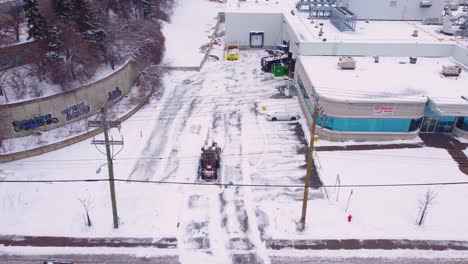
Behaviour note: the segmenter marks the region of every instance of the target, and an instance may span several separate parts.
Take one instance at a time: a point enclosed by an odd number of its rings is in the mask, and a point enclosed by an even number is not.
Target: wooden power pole
[[[311,175],[312,173],[312,169],[314,162],[313,156],[314,144],[316,125],[316,121],[318,114],[318,109],[316,105],[315,104],[312,119],[312,126],[310,130],[310,141],[307,158],[307,166],[305,182],[303,202],[302,208],[302,212],[300,222],[298,229],[302,231],[303,230],[305,229],[306,213],[307,209],[308,195]]]
[[[120,123],[113,121],[106,121],[106,115],[107,113],[105,108],[101,108],[101,121],[89,121],[88,124],[89,127],[99,127],[104,129],[104,140],[93,140],[91,144],[100,145],[105,145],[106,151],[107,161],[109,176],[110,191],[112,207],[113,219],[113,224],[115,229],[119,228],[118,227],[118,217],[116,200],[114,180],[113,159],[110,147],[112,145],[123,145],[123,141],[109,141],[109,129],[113,127],[120,127]]]

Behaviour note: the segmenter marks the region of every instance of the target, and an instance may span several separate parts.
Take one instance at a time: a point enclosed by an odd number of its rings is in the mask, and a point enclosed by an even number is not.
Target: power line
[[[304,184],[259,184],[227,183],[192,182],[163,181],[141,180],[117,179],[113,179],[114,182],[134,183],[157,184],[182,185],[205,186],[235,187],[251,187],[274,188],[304,188]],[[437,186],[460,185],[468,185],[468,181],[463,181],[461,182],[440,182],[418,183],[405,183],[383,184],[342,184],[338,186],[336,185],[309,185],[309,187],[318,188],[322,187],[329,188],[333,187],[354,188],[366,188],[389,187],[403,187],[426,186]],[[60,183],[97,182],[108,182],[112,180],[103,178],[101,179],[73,179],[67,180],[63,179],[45,180],[1,180],[0,183]]]
[[[362,153],[362,150],[356,151],[343,150],[331,151],[316,151],[321,155],[327,155],[350,156],[369,156],[379,158],[386,158],[417,159],[432,161],[464,161],[467,159],[461,158],[454,158],[432,157],[417,156],[401,155],[387,154],[371,153]],[[190,155],[188,156],[170,156],[148,157],[143,156],[139,157],[134,157],[116,158],[112,160],[116,161],[146,160],[164,160],[173,158],[182,159],[198,159],[201,155]],[[21,161],[17,162],[22,164],[33,163],[66,162],[77,162],[100,161],[107,160],[103,158],[84,158],[82,159],[60,159],[38,160]],[[288,154],[293,154],[302,155],[297,153],[297,149],[296,151],[279,151],[261,152],[243,153],[223,154],[223,157],[233,157],[248,156],[265,155]],[[286,145],[303,146],[300,142],[295,143],[280,144],[281,148]],[[367,151],[373,151],[372,149]]]

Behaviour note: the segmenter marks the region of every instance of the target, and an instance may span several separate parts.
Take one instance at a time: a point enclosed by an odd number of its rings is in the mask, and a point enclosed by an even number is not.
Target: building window
[[[468,117],[459,117],[457,123],[456,127],[462,130],[467,131],[468,131]]]
[[[397,1],[395,0],[390,0],[389,5],[391,7],[397,7]]]
[[[298,76],[298,83],[299,89],[304,99],[304,102],[308,110],[310,116],[312,117],[313,115],[314,109],[314,105],[310,98],[309,94],[307,92],[303,82],[299,75]]]
[[[322,118],[320,123],[322,127],[330,130],[344,132],[409,132],[416,131],[418,127],[417,125],[419,121],[418,119],[407,119],[385,118],[342,118],[326,116]]]
[[[456,116],[442,116],[432,110],[428,107],[426,107],[424,112],[425,116],[422,119],[420,127],[420,133],[450,133],[455,125]]]

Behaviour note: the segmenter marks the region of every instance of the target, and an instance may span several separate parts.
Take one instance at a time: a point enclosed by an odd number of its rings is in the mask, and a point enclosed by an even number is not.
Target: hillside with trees
[[[129,60],[135,60],[144,65],[156,65],[161,62],[164,51],[164,37],[161,32],[161,21],[169,21],[170,11],[174,4],[173,0],[41,0],[24,0],[22,5],[0,5],[0,48],[12,45],[19,42],[23,33],[25,41],[37,42],[32,53],[35,57],[34,62],[17,69],[4,70],[0,75],[0,89],[6,85],[16,85],[15,90],[24,89],[30,91],[30,87],[22,87],[43,81],[64,91],[71,89],[78,84],[84,83],[97,74],[97,70],[107,67],[113,69]],[[42,92],[37,92],[37,97],[41,96]]]

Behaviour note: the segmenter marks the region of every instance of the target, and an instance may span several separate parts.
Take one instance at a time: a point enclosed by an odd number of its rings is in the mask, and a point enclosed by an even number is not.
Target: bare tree
[[[0,71],[0,96],[4,96],[6,102],[8,103],[8,99],[7,94],[5,89],[7,80],[7,70],[3,70],[5,71]]]
[[[139,99],[145,97],[152,88],[157,93],[161,85],[161,79],[163,75],[169,72],[163,65],[149,64],[142,70],[137,80],[136,85],[139,86],[138,93],[139,91],[138,97]]]
[[[64,43],[64,47],[66,51],[65,64],[73,80],[79,80],[82,82],[89,79],[95,72],[103,59],[99,58],[99,53],[96,47],[93,46],[89,43],[84,40],[79,33],[74,32],[70,31],[65,31],[63,37]]]
[[[25,73],[18,70],[13,70],[9,75],[8,77],[7,84],[13,92],[14,93],[16,98],[19,99],[23,99],[27,93],[26,75]]]
[[[2,22],[5,23],[6,27],[9,28],[10,31],[14,33],[14,38],[16,42],[20,42],[20,36],[21,26],[24,20],[23,9],[21,5],[19,5],[6,7],[1,11],[0,12],[3,14],[4,18]]]
[[[423,224],[429,211],[433,204],[437,196],[437,194],[435,190],[428,189],[425,194],[423,198],[419,200],[419,213],[417,223],[420,227]]]
[[[104,44],[107,51],[107,59],[112,68],[126,58],[131,58],[142,62],[146,64],[147,62],[158,63],[162,60],[165,39],[160,30],[160,23],[149,20],[132,20],[130,21],[120,20],[120,22],[113,22],[108,25],[108,36]]]
[[[9,45],[13,43],[14,43],[14,39],[13,35],[14,35],[11,27],[6,17],[3,16],[6,16],[0,12],[0,47]]]
[[[83,216],[85,224],[87,227],[91,227],[92,225],[92,223],[90,215],[90,211],[92,207],[94,200],[89,197],[85,199],[78,198],[78,199],[83,206],[84,211]]]

